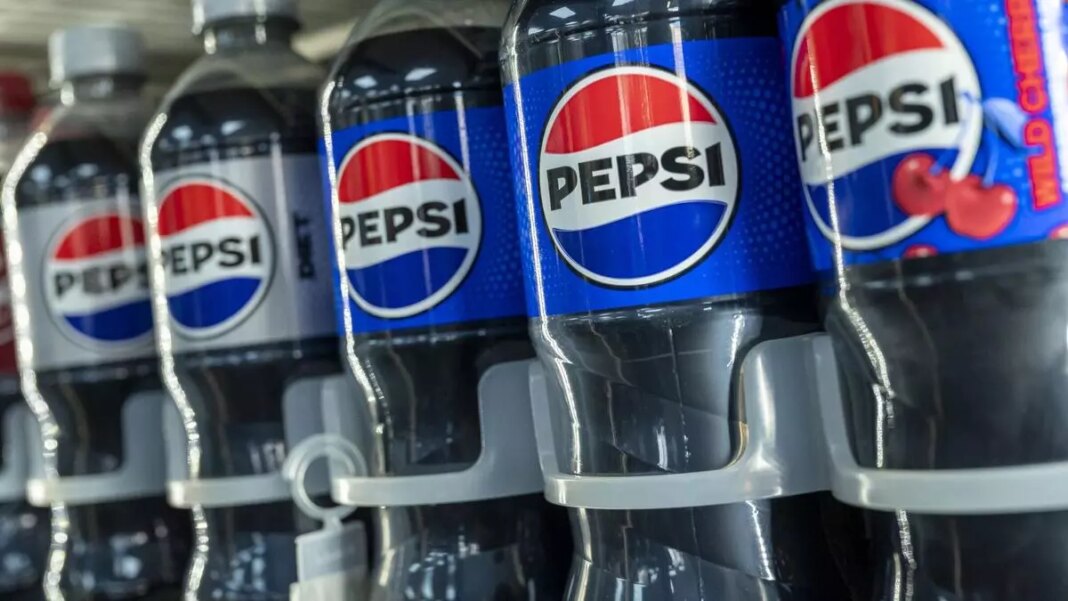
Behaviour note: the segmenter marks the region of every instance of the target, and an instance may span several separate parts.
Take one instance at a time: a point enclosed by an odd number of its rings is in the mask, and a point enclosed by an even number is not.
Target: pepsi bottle
[[[146,78],[142,42],[138,32],[119,26],[82,26],[59,31],[49,39],[49,52],[53,83],[60,86],[62,101],[31,137],[15,161],[3,188],[4,229],[11,265],[22,390],[42,428],[46,482],[56,485],[77,477],[76,500],[57,493],[44,499],[52,508],[51,550],[43,585],[48,599],[77,601],[176,600],[188,546],[188,516],[167,507],[158,474],[128,473],[124,470],[141,456],[162,452],[159,443],[161,398],[138,193],[137,141],[149,112],[141,91]],[[108,484],[91,495],[85,492],[93,481]]]
[[[933,470],[1019,466],[1068,459],[1068,378],[1063,367],[1068,353],[1068,262],[1068,203],[1065,196],[1068,107],[1065,102],[1063,3],[829,0],[791,0],[782,4],[781,22],[788,60],[796,154],[803,179],[802,201],[816,268],[827,282],[827,326],[835,345],[854,454],[863,466],[888,469]],[[872,514],[881,551],[876,598],[890,600],[905,594],[917,601],[1012,601],[1068,598],[1068,510],[1044,513],[987,515],[925,515],[904,511]]]
[[[193,4],[196,26],[206,53],[186,71],[165,98],[143,142],[146,216],[160,248],[151,256],[159,310],[160,348],[168,389],[184,416],[189,448],[189,474],[194,479],[221,480],[279,472],[288,450],[287,427],[302,415],[318,411],[316,392],[307,384],[340,370],[333,324],[328,242],[322,231],[324,219],[316,149],[316,91],[323,73],[291,50],[292,37],[300,27],[293,1],[196,0]],[[196,550],[187,581],[187,598],[268,601],[288,599],[290,584],[296,580],[295,536],[317,526],[298,510],[287,495],[247,487],[245,501],[194,509],[195,526],[205,542]]]
[[[3,452],[0,473],[22,475],[22,482],[6,482],[0,495],[0,596],[11,601],[40,601],[43,597],[41,581],[48,548],[49,516],[47,509],[32,507],[25,499],[25,472],[29,464],[29,446],[23,435],[16,434],[11,428],[24,424],[19,417],[26,408],[21,394],[17,368],[11,305],[6,261],[0,253],[0,448]],[[19,73],[0,73],[0,181],[7,173],[27,134],[35,103],[30,81]]]
[[[495,365],[532,356],[525,326],[514,208],[496,49],[506,8],[501,2],[398,0],[382,2],[361,22],[335,64],[323,92],[324,168],[332,194],[341,328],[350,370],[365,385],[373,444],[370,468],[377,477],[410,476],[463,470],[482,454],[477,389],[482,375]],[[543,500],[535,495],[458,504],[379,508],[374,519],[380,544],[371,599],[476,600],[559,599],[563,585],[562,554],[554,546],[567,535]]]
[[[532,336],[559,404],[555,408],[561,468],[576,474],[617,475],[707,471],[726,466],[743,450],[745,417],[739,375],[747,352],[762,341],[808,333],[818,329],[813,277],[796,208],[797,174],[789,155],[788,120],[773,2],[639,0],[631,2],[528,0],[514,3],[501,47],[517,187]],[[831,531],[836,545],[849,542],[838,529],[824,527],[828,495],[816,494],[717,506],[639,511],[576,510],[571,514],[577,549],[567,598],[578,600],[637,599],[825,600],[847,598],[825,531]]]

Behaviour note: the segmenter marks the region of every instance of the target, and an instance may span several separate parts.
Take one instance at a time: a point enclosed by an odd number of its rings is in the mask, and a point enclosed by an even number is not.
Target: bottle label
[[[821,271],[833,268],[839,248],[845,265],[914,258],[1068,237],[1068,206],[1064,201],[1068,168],[1068,79],[1064,70],[1063,5],[1059,0],[990,0],[962,2],[947,0],[802,0],[788,3],[781,14],[789,61],[795,147],[803,182],[803,194],[816,265]]]
[[[503,114],[501,107],[484,107],[379,121],[338,131],[331,137],[337,186],[334,190],[335,222],[340,268],[339,302],[347,303],[355,333],[458,324],[523,315],[522,279],[519,274],[514,203]],[[339,311],[341,332],[345,332],[344,311]]]
[[[639,306],[794,286],[813,280],[797,206],[796,170],[789,152],[788,111],[783,84],[779,42],[770,38],[740,38],[658,45],[587,58],[529,74],[505,91],[512,120],[514,161],[524,171],[516,186],[526,205],[519,215],[528,280],[528,309],[531,315],[552,315]]]
[[[66,202],[22,207],[18,209],[19,236],[24,255],[23,260],[33,353],[32,368],[53,369],[105,364],[154,356],[153,323],[147,272],[144,229],[138,201],[134,198],[125,197],[79,202]]]
[[[323,206],[319,192],[317,160],[313,155],[238,159],[188,166],[156,173],[158,228],[163,253],[163,286],[169,311],[175,352],[212,350],[274,343],[333,335],[333,315],[328,282],[328,245],[320,233],[323,221]]]

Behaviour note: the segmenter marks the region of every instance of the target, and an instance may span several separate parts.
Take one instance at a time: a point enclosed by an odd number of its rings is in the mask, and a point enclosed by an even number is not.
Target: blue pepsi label
[[[502,108],[484,107],[383,120],[335,132],[330,141],[335,178],[333,210],[339,261],[338,303],[348,303],[352,333],[369,333],[399,329],[447,325],[518,316],[523,314],[522,280],[519,274],[513,194]],[[339,311],[341,331],[346,332],[345,311]]]
[[[838,251],[846,265],[912,258],[1068,237],[1068,205],[1064,202],[1068,136],[1058,134],[1068,125],[1068,83],[1065,74],[1061,0],[826,0],[788,2],[781,15],[789,60],[794,132],[815,263],[821,271],[833,268]]]
[[[512,117],[514,161],[524,176],[517,183],[518,195],[526,200],[519,217],[528,279],[528,310],[531,315],[554,315],[647,305],[794,286],[813,279],[796,204],[796,170],[789,152],[788,108],[783,87],[780,46],[775,39],[740,38],[665,44],[591,57],[531,73],[506,89],[506,102]]]

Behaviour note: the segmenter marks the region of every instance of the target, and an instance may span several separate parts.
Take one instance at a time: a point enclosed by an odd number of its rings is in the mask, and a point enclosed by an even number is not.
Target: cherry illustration
[[[1068,239],[1068,223],[1057,226],[1051,231],[1049,235],[1049,239],[1054,240],[1061,240]]]
[[[1010,186],[1002,184],[988,186],[978,175],[970,175],[962,180],[950,184],[945,201],[946,216],[949,227],[958,234],[979,240],[987,240],[1001,233],[1015,217],[1019,205],[1016,193]]]
[[[916,153],[905,157],[894,171],[892,182],[892,191],[897,206],[909,216],[926,216],[931,217],[939,215],[945,211],[946,194],[951,184],[949,172],[937,164],[935,158],[926,153]]]

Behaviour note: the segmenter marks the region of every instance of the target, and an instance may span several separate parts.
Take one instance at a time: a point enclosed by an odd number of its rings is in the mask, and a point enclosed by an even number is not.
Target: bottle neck
[[[0,112],[0,179],[10,166],[28,133],[30,114],[15,114],[5,115]],[[4,374],[0,373],[0,381]],[[4,394],[0,389],[0,395]]]
[[[31,115],[19,113],[15,114],[5,114],[0,111],[0,145],[13,140],[19,141],[27,135]]]
[[[206,25],[202,35],[205,51],[209,54],[271,46],[291,47],[293,37],[298,28],[295,21],[282,17],[269,17],[265,18],[245,17],[224,20]]]
[[[91,100],[108,100],[120,98],[135,97],[140,95],[145,83],[145,77],[140,75],[124,74],[109,74],[105,75],[94,75],[78,77],[63,83],[61,90],[61,101],[65,104],[71,104],[75,102]]]

